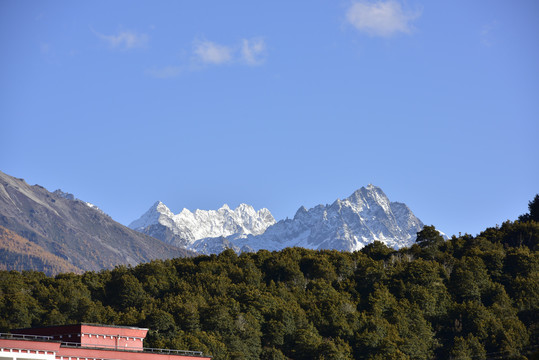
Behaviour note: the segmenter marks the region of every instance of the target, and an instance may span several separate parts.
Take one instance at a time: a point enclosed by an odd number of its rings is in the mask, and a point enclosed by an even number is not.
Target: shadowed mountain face
[[[0,172],[0,225],[24,238],[82,270],[98,270],[122,264],[136,264],[154,259],[161,259],[193,255],[193,253],[132,230],[118,223],[93,205],[77,199],[60,191],[52,193],[38,185],[30,186],[24,180],[15,178]]]

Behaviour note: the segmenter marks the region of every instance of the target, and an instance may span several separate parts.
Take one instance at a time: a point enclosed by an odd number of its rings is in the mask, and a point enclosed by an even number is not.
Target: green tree
[[[519,216],[518,220],[522,222],[526,222],[531,221],[539,222],[539,194],[536,194],[536,195],[533,200],[529,202],[528,206],[529,212],[525,214]]]
[[[309,360],[317,358],[317,351],[318,347],[322,344],[322,338],[318,332],[312,324],[308,324],[308,326],[297,331],[295,336],[294,347],[292,351],[292,358],[300,360]]]
[[[486,352],[483,346],[477,338],[470,333],[466,338],[459,336],[455,337],[450,352],[449,360],[461,360],[486,359]]]
[[[132,272],[125,268],[120,267],[113,270],[111,279],[106,286],[106,295],[109,303],[118,310],[122,310],[131,307],[135,308],[140,307],[148,300],[148,296],[144,290],[142,285],[138,279],[132,274]]]
[[[273,347],[264,347],[261,353],[260,359],[263,360],[287,360],[287,359],[281,350],[277,349]]]
[[[418,243],[420,247],[425,248],[437,247],[442,244],[444,240],[440,232],[436,230],[434,225],[429,226],[425,225],[422,230],[417,233],[416,243]]]
[[[158,333],[162,337],[170,338],[175,336],[176,330],[176,325],[173,316],[169,313],[165,311],[158,309],[154,309],[146,318],[143,323],[144,326],[148,328],[150,332]]]
[[[376,240],[362,248],[360,251],[374,260],[384,260],[388,258],[391,254],[395,252],[395,251],[382,242]]]

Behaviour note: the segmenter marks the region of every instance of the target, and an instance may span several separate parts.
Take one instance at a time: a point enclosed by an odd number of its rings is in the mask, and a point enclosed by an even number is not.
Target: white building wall
[[[46,353],[44,351],[40,351],[23,349],[0,349],[0,360],[55,360],[56,358],[55,353],[50,351]]]

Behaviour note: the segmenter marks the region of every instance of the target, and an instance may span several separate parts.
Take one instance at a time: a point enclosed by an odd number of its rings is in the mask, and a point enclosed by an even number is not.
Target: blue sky
[[[58,188],[95,204],[121,223],[129,224],[159,199],[177,213],[183,208],[215,209],[226,203],[233,207],[243,202],[258,208],[267,207],[277,219],[293,217],[298,207],[330,203],[370,183],[380,186],[392,201],[405,202],[420,219],[450,234],[475,233],[527,212],[527,204],[539,190],[539,20],[538,1],[329,1],[147,1],[5,1],[0,2],[0,119],[1,123],[0,170],[53,191]]]

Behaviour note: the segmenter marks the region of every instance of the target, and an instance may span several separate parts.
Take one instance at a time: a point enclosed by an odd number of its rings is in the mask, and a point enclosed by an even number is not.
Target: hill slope
[[[73,272],[82,274],[82,270],[63,259],[47,251],[40,246],[32,242],[1,226],[0,227],[0,270],[15,270],[19,271],[26,270],[35,270],[42,271],[48,275],[55,275],[59,273]]]
[[[113,267],[120,264],[129,264],[134,265],[154,259],[162,259],[192,255],[193,253],[162,242],[156,239],[130,229],[116,222],[93,205],[66,195],[60,191],[52,193],[38,185],[30,186],[24,180],[15,178],[0,172],[0,225],[31,241],[51,253],[66,260],[74,266],[83,270],[97,270]]]

